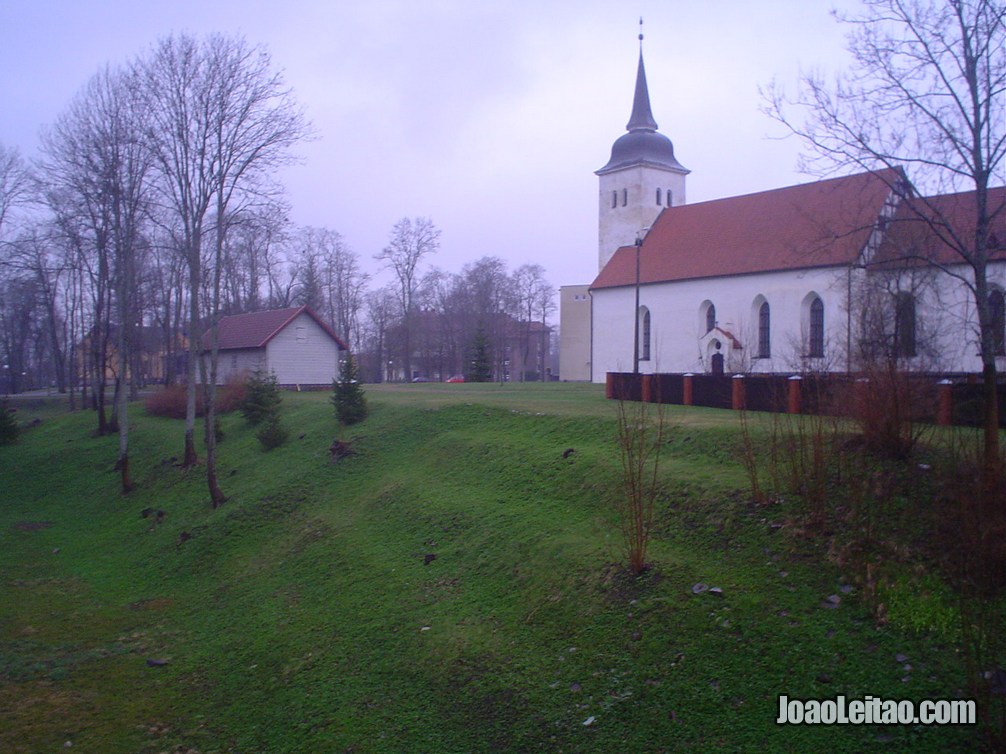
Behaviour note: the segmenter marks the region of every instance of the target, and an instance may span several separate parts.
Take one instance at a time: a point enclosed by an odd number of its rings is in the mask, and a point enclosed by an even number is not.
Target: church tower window
[[[616,189],[612,193],[612,205],[611,203],[612,208],[617,208],[618,194]]]
[[[623,207],[627,206],[627,189],[623,187],[622,194],[622,205]]]
[[[656,205],[661,207],[662,201],[661,202],[662,197],[662,193],[660,188],[656,188]]]

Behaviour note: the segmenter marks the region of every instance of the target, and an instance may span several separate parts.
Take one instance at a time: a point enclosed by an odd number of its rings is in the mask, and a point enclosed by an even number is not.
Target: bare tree
[[[372,372],[371,376],[375,382],[389,381],[394,378],[391,367],[386,369],[387,356],[391,353],[388,347],[388,331],[393,319],[397,296],[391,288],[387,286],[366,294],[365,299],[367,340],[370,345]]]
[[[190,466],[197,461],[194,442],[196,369],[203,352],[203,314],[207,314],[210,358],[206,384],[206,425],[207,481],[213,507],[225,501],[216,480],[214,423],[218,349],[217,330],[227,234],[230,221],[243,206],[273,193],[268,179],[279,166],[290,161],[289,149],[308,134],[307,122],[279,74],[272,71],[269,56],[262,48],[249,46],[243,39],[212,35],[201,41],[185,34],[162,39],[149,59],[138,61],[136,68],[144,83],[144,94],[150,116],[149,141],[162,177],[163,194],[181,229],[181,242],[189,273],[189,362],[184,465]],[[209,261],[204,258],[203,243],[211,211],[216,221]],[[200,297],[204,266],[208,266],[210,299],[204,311]]]
[[[854,60],[852,70],[831,86],[819,74],[804,75],[799,96],[791,100],[773,85],[768,94],[767,112],[806,142],[810,151],[803,167],[817,173],[840,168],[898,168],[913,186],[932,198],[917,196],[906,185],[892,185],[892,192],[903,199],[901,208],[952,253],[957,265],[932,257],[926,259],[967,286],[977,311],[985,391],[984,410],[984,473],[987,486],[999,480],[1000,465],[994,329],[989,304],[988,264],[990,259],[993,223],[1005,213],[1004,192],[992,188],[1003,183],[1006,163],[1006,5],[996,0],[866,0],[863,15],[838,18],[852,27],[847,41]],[[904,261],[927,256],[915,248],[904,250]],[[938,195],[965,191],[956,202],[941,201]],[[794,109],[807,115],[803,123],[793,118]]]
[[[535,360],[538,379],[544,381],[545,371],[545,333],[546,319],[552,308],[553,288],[545,279],[545,270],[541,265],[528,263],[520,266],[513,274],[513,286],[519,310],[518,316],[520,329],[521,367],[520,381],[525,381],[525,371],[523,367],[527,363],[532,343],[531,333],[534,326],[536,312],[540,314],[542,330],[536,344]]]
[[[417,293],[419,280],[418,267],[423,257],[436,252],[439,247],[440,230],[429,219],[420,217],[413,220],[404,217],[393,226],[389,245],[374,257],[393,270],[398,281],[397,296],[403,331],[403,368],[407,380],[411,379],[412,352],[411,331],[415,299]]]
[[[7,247],[5,265],[13,274],[26,276],[34,281],[38,306],[44,321],[44,329],[48,338],[48,348],[51,359],[51,372],[60,393],[66,393],[67,380],[65,339],[62,334],[63,317],[60,298],[61,282],[65,269],[51,234],[46,227],[37,225],[27,229],[18,239]]]
[[[502,382],[507,379],[508,363],[512,354],[509,353],[512,316],[515,312],[517,299],[505,262],[497,257],[485,256],[465,266],[462,273],[473,328],[471,334],[473,340],[479,330],[484,333],[491,347],[492,370],[497,380]],[[469,346],[474,341],[468,340]]]
[[[126,73],[106,68],[94,76],[58,120],[43,142],[43,169],[48,186],[49,205],[57,215],[58,225],[78,251],[93,284],[90,341],[91,364],[100,432],[119,431],[119,470],[124,493],[133,488],[129,473],[126,372],[131,361],[132,330],[137,318],[135,306],[137,257],[146,209],[148,159],[140,138],[140,124],[134,80]],[[112,422],[105,421],[104,391],[113,321],[116,336],[115,397]]]
[[[33,194],[31,176],[30,172],[17,150],[13,148],[7,148],[0,142],[0,242],[2,242],[5,228],[10,222],[12,211],[17,207],[28,203]]]

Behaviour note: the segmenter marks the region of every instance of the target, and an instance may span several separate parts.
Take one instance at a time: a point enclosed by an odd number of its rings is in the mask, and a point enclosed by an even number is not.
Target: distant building
[[[402,382],[414,380],[444,381],[452,376],[469,372],[475,332],[482,328],[491,354],[493,379],[500,381],[536,381],[552,379],[552,328],[537,320],[521,321],[508,314],[498,313],[478,323],[463,321],[431,309],[414,312],[412,319],[410,374],[406,375],[400,357],[405,328],[399,323],[388,328],[385,335],[391,356],[381,371],[381,379],[388,382]]]

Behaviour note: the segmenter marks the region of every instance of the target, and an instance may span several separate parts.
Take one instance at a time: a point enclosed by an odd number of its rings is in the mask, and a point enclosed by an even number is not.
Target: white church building
[[[879,170],[736,197],[686,204],[686,169],[677,161],[671,141],[659,132],[651,110],[641,49],[632,109],[626,132],[613,143],[610,160],[599,171],[599,273],[590,285],[564,286],[560,292],[560,379],[605,382],[607,372],[675,373],[763,373],[852,372],[879,350],[894,354],[905,368],[920,372],[981,373],[974,297],[965,283],[973,275],[934,229],[946,225],[948,235],[974,234],[974,194],[917,197],[899,169]],[[997,346],[1006,368],[1006,303],[1006,189],[990,191],[990,209],[996,213],[990,237],[989,300]],[[941,266],[903,261],[908,257],[935,260]]]

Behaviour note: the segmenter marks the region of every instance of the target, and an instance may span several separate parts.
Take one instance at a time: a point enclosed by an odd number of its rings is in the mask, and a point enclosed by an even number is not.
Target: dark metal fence
[[[982,383],[973,375],[898,374],[881,376],[872,381],[864,377],[820,374],[803,376],[777,375],[637,374],[629,373],[607,373],[606,397],[613,399],[760,411],[834,415],[852,415],[858,410],[867,410],[879,400],[898,400],[904,403],[903,415],[913,420],[969,426],[981,426],[984,401]],[[1006,427],[1006,383],[997,386],[1000,427]]]

